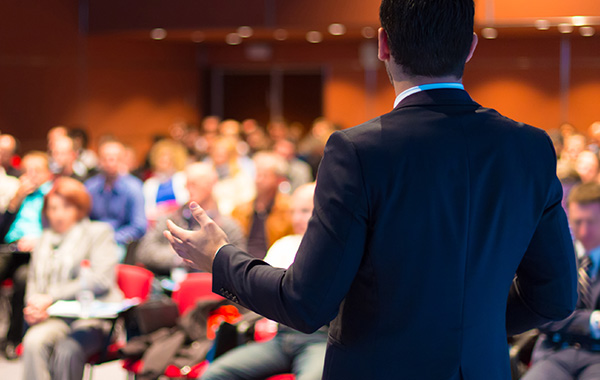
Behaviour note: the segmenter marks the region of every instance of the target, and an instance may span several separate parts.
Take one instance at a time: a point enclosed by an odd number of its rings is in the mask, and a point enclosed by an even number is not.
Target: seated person
[[[238,206],[232,211],[232,217],[239,222],[247,238],[248,253],[256,258],[263,259],[269,247],[277,240],[293,232],[289,216],[289,196],[279,191],[280,184],[286,180],[287,164],[284,159],[272,152],[259,152],[254,155],[256,171],[255,185],[256,189],[256,196],[254,200]]]
[[[73,178],[83,182],[89,177],[88,169],[82,165],[77,165],[77,152],[72,138],[67,136],[63,137],[59,137],[54,140],[51,152],[51,160],[52,164],[51,168],[56,177],[65,176]]]
[[[202,380],[228,379],[261,380],[273,375],[289,372],[293,372],[297,380],[316,380],[322,377],[328,329],[324,327],[312,334],[305,334],[284,326],[280,325],[277,334],[272,340],[244,345],[229,351],[215,360],[201,378]],[[295,234],[284,237],[273,244],[265,257],[265,261],[274,266],[286,268],[292,264],[312,213],[313,207],[314,183],[301,185],[293,194],[291,202],[292,223]]]
[[[256,193],[254,188],[255,168],[252,160],[241,158],[237,149],[237,140],[230,137],[221,137],[215,139],[209,149],[210,154],[204,161],[214,166],[218,174],[219,180],[215,187],[215,191],[214,195],[218,204],[221,213],[230,216],[235,207],[250,201],[254,198]]]
[[[170,213],[188,202],[189,195],[185,189],[185,177],[182,171],[187,160],[187,151],[184,146],[174,140],[164,139],[155,143],[152,147],[149,153],[150,163],[152,170],[152,176],[143,183],[143,192],[145,203],[145,210],[148,221],[152,224],[160,217]]]
[[[22,161],[22,166],[24,173],[19,179],[19,186],[15,194],[9,202],[7,209],[0,222],[0,240],[4,243],[0,252],[0,282],[12,277],[13,283],[13,292],[11,300],[11,310],[10,325],[7,333],[5,349],[6,357],[10,359],[16,358],[15,347],[20,343],[23,331],[23,302],[27,272],[27,264],[30,259],[30,254],[42,232],[42,209],[44,196],[52,186],[51,180],[52,176],[50,169],[47,155],[42,152],[33,151],[25,155]]]
[[[16,141],[13,136],[6,134],[0,134],[0,215],[4,214],[9,202],[15,194],[19,186],[18,177],[21,173],[12,165],[12,161],[15,154],[16,146]]]
[[[17,153],[18,143],[14,136],[7,134],[0,134],[0,165],[3,169],[7,176],[18,177],[22,174],[20,170],[14,166],[18,164],[18,159]],[[15,164],[15,157],[17,162]]]
[[[579,282],[578,287],[579,299],[574,312],[564,320],[543,325],[539,329],[541,333],[532,355],[533,364],[523,378],[527,380],[575,380],[600,379],[600,202],[600,183],[589,182],[574,187],[571,191],[567,202],[569,223],[576,242],[575,246],[579,257]]]
[[[198,224],[193,217],[187,204],[180,207],[172,214],[161,217],[153,227],[149,229],[138,245],[136,251],[136,260],[159,276],[168,276],[173,268],[183,265],[183,261],[173,250],[163,233],[166,229],[166,220],[170,219],[179,225],[192,229],[200,228]],[[218,179],[216,171],[209,163],[192,163],[185,168],[186,188],[190,196],[190,201],[195,201],[205,210],[226,233],[231,244],[241,247],[246,247],[246,240],[239,225],[231,218],[220,214],[217,204],[212,195],[213,189]]]
[[[108,321],[93,319],[79,319],[50,317],[46,309],[57,300],[74,300],[82,289],[82,283],[79,278],[82,260],[89,260],[92,275],[87,279],[96,298],[108,302],[118,302],[123,298],[116,282],[115,267],[117,263],[117,249],[112,228],[106,223],[89,221],[88,216],[91,205],[91,199],[83,184],[74,179],[63,177],[56,180],[54,185],[45,198],[43,212],[49,227],[45,228],[40,240],[33,253],[28,275],[26,295],[25,320],[29,327],[23,339],[24,380],[62,379],[81,380],[86,359],[101,350],[110,326]]]
[[[120,142],[113,140],[107,140],[100,144],[99,152],[100,173],[86,181],[85,185],[91,196],[93,201],[90,217],[91,219],[109,223],[115,231],[115,239],[120,247],[120,262],[124,256],[125,249],[129,243],[139,240],[145,234],[147,223],[145,214],[141,180],[127,173],[123,173],[122,166],[125,155],[125,147]]]

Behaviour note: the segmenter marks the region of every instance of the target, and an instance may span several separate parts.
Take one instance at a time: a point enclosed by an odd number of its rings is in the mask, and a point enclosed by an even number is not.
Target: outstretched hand
[[[164,231],[164,235],[169,241],[176,253],[186,261],[198,269],[203,271],[212,272],[212,266],[215,254],[220,248],[228,243],[227,237],[223,230],[216,224],[196,202],[191,202],[189,207],[195,219],[200,224],[200,229],[195,231],[186,230],[178,226],[170,220],[167,221],[168,230]]]

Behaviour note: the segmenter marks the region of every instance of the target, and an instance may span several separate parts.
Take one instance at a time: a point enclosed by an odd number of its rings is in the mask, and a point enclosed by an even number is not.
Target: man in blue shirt
[[[92,210],[90,216],[91,220],[99,220],[109,223],[115,231],[115,238],[118,244],[124,249],[130,243],[138,240],[145,234],[147,223],[144,211],[144,201],[141,181],[123,170],[125,147],[118,141],[110,140],[101,144],[99,148],[99,162],[101,169],[101,173],[86,181],[85,185],[93,199]]]

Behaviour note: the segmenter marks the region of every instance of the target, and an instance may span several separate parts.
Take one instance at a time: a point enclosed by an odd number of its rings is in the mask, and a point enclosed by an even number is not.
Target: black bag
[[[141,334],[149,334],[163,327],[170,328],[176,326],[178,321],[179,316],[178,307],[172,299],[168,297],[161,297],[161,298],[149,300],[139,305],[135,309],[135,319]]]

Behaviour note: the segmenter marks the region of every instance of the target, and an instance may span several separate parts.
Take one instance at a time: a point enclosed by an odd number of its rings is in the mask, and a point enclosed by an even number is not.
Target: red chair
[[[212,274],[208,273],[189,273],[185,279],[179,285],[178,289],[173,292],[171,297],[178,306],[179,315],[182,315],[192,308],[198,300],[222,300],[222,297],[212,292]],[[178,368],[172,365],[168,366],[163,375],[165,378],[194,379],[200,376],[206,369],[209,364],[206,360],[191,367]],[[130,374],[138,374],[142,370],[143,364],[142,360],[133,361],[129,360],[125,360],[123,366]]]
[[[150,271],[142,267],[125,264],[117,264],[117,283],[126,298],[140,298],[141,303],[149,298],[154,274]]]
[[[117,264],[116,271],[117,283],[123,294],[126,299],[138,298],[142,302],[149,298],[151,291],[154,274],[150,271],[142,267],[125,264]],[[107,338],[105,348],[99,353],[92,355],[88,360],[86,364],[88,376],[88,380],[92,378],[93,366],[119,359],[118,351],[126,343],[122,341],[115,341],[114,332],[117,320],[115,320],[112,325],[111,330]]]
[[[172,293],[171,297],[178,306],[180,315],[182,315],[191,307],[195,304],[198,299],[211,299],[220,300],[224,298],[212,292],[212,274],[208,273],[189,273],[185,279],[179,284],[179,288]]]
[[[295,376],[292,374],[280,374],[282,375],[276,375],[268,378],[265,380],[295,380]]]

